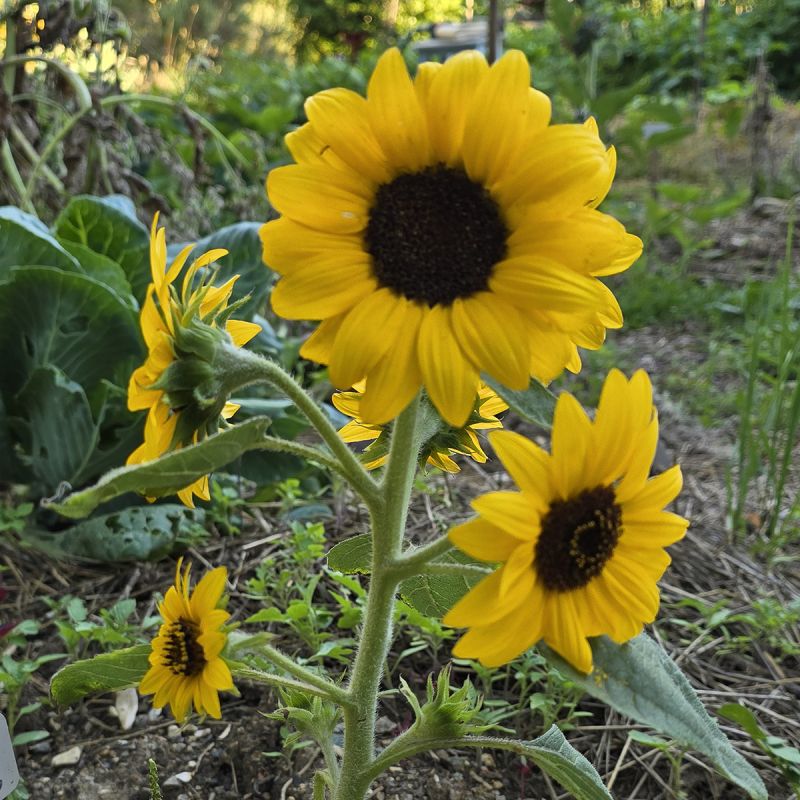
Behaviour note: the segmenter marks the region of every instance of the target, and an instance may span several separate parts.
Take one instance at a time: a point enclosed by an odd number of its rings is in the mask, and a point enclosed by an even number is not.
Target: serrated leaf
[[[43,501],[43,505],[67,517],[78,518],[87,516],[102,503],[129,492],[137,492],[152,497],[173,494],[200,478],[230,463],[246,452],[258,448],[270,421],[264,417],[256,417],[209,437],[200,443],[170,453],[157,460],[139,465],[119,468],[108,473],[96,485],[70,495],[65,499],[52,499]]]
[[[4,276],[8,268],[16,266],[37,265],[56,267],[68,271],[81,271],[76,261],[47,230],[43,223],[34,216],[26,213],[13,206],[2,206],[0,210],[0,276]]]
[[[611,800],[611,795],[603,783],[600,776],[590,762],[569,744],[561,730],[553,725],[546,733],[534,740],[522,742],[524,754],[530,757],[536,765],[565,788],[578,800]]]
[[[360,534],[338,543],[327,552],[327,562],[330,569],[347,574],[359,573],[366,574],[370,572],[372,559],[372,534]]]
[[[22,542],[56,557],[107,563],[136,562],[158,559],[170,553],[183,535],[188,534],[191,526],[202,524],[205,516],[202,509],[190,509],[178,504],[159,505],[135,507],[83,521],[70,528],[56,533],[34,529],[25,530],[21,535]]]
[[[149,259],[149,230],[135,218],[130,201],[115,195],[104,197],[85,195],[74,197],[57,218],[54,228],[58,240],[75,242],[111,259],[123,268],[138,303],[142,302],[151,278]]]
[[[271,290],[272,274],[262,259],[263,246],[258,231],[263,224],[256,222],[240,222],[223,228],[198,241],[187,260],[187,268],[193,259],[215,248],[227,249],[229,253],[214,264],[220,270],[216,285],[221,284],[235,275],[240,275],[233,289],[232,302],[249,295],[249,299],[237,310],[236,319],[250,319],[262,309]],[[172,255],[177,254],[187,243],[170,245],[168,252]]]
[[[556,400],[556,396],[535,379],[531,380],[529,387],[523,391],[513,391],[488,376],[483,374],[482,378],[502,399],[506,401],[511,409],[521,417],[533,423],[551,429]]]
[[[606,637],[591,639],[594,670],[589,676],[578,672],[549,648],[540,646],[546,657],[575,683],[619,712],[668,736],[681,744],[706,755],[722,774],[742,788],[755,800],[766,800],[768,794],[757,772],[734,748],[705,709],[685,676],[658,644],[644,633],[620,646]]]
[[[51,679],[50,688],[51,699],[60,707],[64,708],[89,695],[115,691],[137,686],[149,667],[150,643],[99,655],[93,658],[72,663],[59,670]]]
[[[401,583],[399,591],[403,600],[425,616],[440,618],[480,580],[480,576],[472,577],[457,575],[448,575],[424,573],[405,580]],[[458,551],[451,551],[436,562],[441,563],[476,564],[476,562],[467,555]]]

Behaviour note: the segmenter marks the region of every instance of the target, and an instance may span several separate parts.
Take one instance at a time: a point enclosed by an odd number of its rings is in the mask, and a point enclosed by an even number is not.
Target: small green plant
[[[21,746],[39,741],[50,736],[47,731],[39,729],[15,733],[15,729],[21,719],[41,708],[42,704],[39,700],[20,706],[24,689],[37,671],[47,663],[65,658],[65,653],[53,653],[31,658],[28,654],[28,641],[40,632],[40,624],[33,619],[25,619],[16,624],[1,640],[3,648],[0,660],[0,696],[4,705],[0,707],[6,718],[14,746]]]
[[[766,754],[779,770],[785,780],[796,796],[800,796],[800,750],[790,744],[782,737],[770,735],[763,729],[754,713],[742,705],[734,703],[722,705],[718,713],[723,717],[737,724],[747,732],[754,743]]]
[[[140,643],[147,640],[146,631],[157,625],[159,618],[155,616],[146,617],[140,624],[135,620],[136,600],[129,598],[120,600],[108,609],[100,609],[91,615],[83,601],[79,598],[68,595],[56,601],[46,598],[45,600],[56,613],[54,621],[59,636],[64,643],[72,657],[83,655],[90,644],[95,643],[104,651]]]
[[[795,468],[793,455],[800,430],[800,322],[796,311],[800,306],[800,289],[793,278],[792,255],[793,223],[788,228],[785,256],[780,263],[776,277],[745,295],[745,330],[748,337],[744,363],[744,389],[741,396],[735,465],[729,478],[729,506],[728,523],[732,536],[742,540],[748,531],[748,524],[760,535],[756,548],[773,559],[788,541],[796,540],[799,535],[800,494],[790,495],[791,479]]]
[[[682,786],[681,771],[683,758],[685,751],[673,741],[636,730],[632,730],[627,734],[631,740],[660,751],[666,758],[670,766],[670,787],[672,791],[672,796],[680,800],[687,797]]]

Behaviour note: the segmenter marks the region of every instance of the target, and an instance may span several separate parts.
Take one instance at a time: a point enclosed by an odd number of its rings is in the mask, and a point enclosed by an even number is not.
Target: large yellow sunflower
[[[195,395],[204,377],[211,373],[209,363],[203,364],[203,346],[208,340],[206,334],[218,328],[220,323],[234,345],[241,347],[261,330],[256,323],[227,319],[227,307],[237,275],[219,287],[213,287],[208,279],[197,286],[193,285],[199,270],[227,254],[225,249],[213,249],[196,259],[186,273],[180,296],[172,284],[180,273],[193,247],[189,245],[181,251],[168,268],[165,229],[157,227],[157,213],[151,226],[150,259],[153,282],[149,285],[140,316],[140,323],[148,354],[144,364],[132,373],[128,389],[128,406],[131,411],[148,410],[144,432],[144,443],[127,458],[127,464],[138,464],[156,459],[170,450],[194,443],[216,429],[219,416],[227,420],[240,408],[237,404],[226,402],[206,404],[202,410],[196,407]],[[177,493],[183,502],[192,508],[194,495],[209,500],[208,476],[204,476]],[[184,332],[192,330],[201,336],[190,337]]]
[[[502,566],[470,590],[444,617],[445,624],[471,628],[453,648],[456,656],[479,659],[487,667],[506,663],[542,639],[581,672],[592,671],[592,653],[586,638],[606,634],[619,644],[628,640],[654,619],[660,602],[657,583],[671,560],[664,548],[683,537],[688,521],[662,509],[676,497],[683,483],[678,465],[648,480],[658,438],[658,425],[649,377],[640,370],[628,381],[619,370],[612,370],[605,383],[595,418],[592,422],[572,395],[560,394],[556,407],[550,455],[519,434],[505,431],[490,433],[490,442],[521,492],[493,492],[474,499],[472,506],[480,516],[450,530],[450,539],[459,549],[483,561],[502,562]]]
[[[221,654],[227,639],[227,633],[221,628],[231,615],[219,607],[224,590],[227,573],[226,567],[219,567],[206,574],[189,595],[190,566],[181,575],[181,560],[176,569],[175,584],[170,587],[158,608],[163,621],[152,644],[152,651],[149,660],[151,666],[140,682],[139,690],[142,695],[155,694],[152,705],[158,709],[169,703],[173,716],[180,722],[184,721],[193,703],[196,711],[219,719],[221,715],[218,691],[233,690],[232,675]]]
[[[285,139],[297,164],[274,169],[266,180],[269,199],[282,217],[261,227],[265,262],[282,276],[272,293],[273,310],[286,318],[322,321],[300,352],[328,366],[334,386],[345,390],[366,378],[361,414],[365,422],[382,424],[397,416],[423,384],[437,409],[451,425],[462,427],[471,411],[482,371],[516,391],[526,388],[531,375],[546,383],[566,368],[581,369],[576,346],[598,348],[608,328],[620,327],[623,318],[614,296],[598,278],[625,270],[641,253],[641,242],[613,218],[596,210],[610,188],[615,169],[615,152],[602,146],[595,123],[550,125],[550,99],[530,86],[530,69],[523,54],[512,50],[490,67],[478,52],[460,52],[442,65],[423,63],[412,82],[398,49],[382,55],[369,81],[366,98],[342,88],[323,91],[306,101],[307,123]]]
[[[472,412],[465,425],[460,428],[448,427],[438,432],[424,444],[420,456],[420,462],[450,473],[460,472],[460,468],[450,455],[466,455],[479,463],[485,463],[487,458],[476,432],[480,430],[503,427],[496,415],[508,410],[508,404],[486,385],[481,383]],[[376,469],[387,461],[390,437],[387,426],[365,423],[361,418],[360,408],[363,397],[363,385],[359,385],[351,392],[337,392],[332,397],[333,404],[340,412],[354,418],[339,431],[345,442],[372,442],[364,450],[366,469]]]

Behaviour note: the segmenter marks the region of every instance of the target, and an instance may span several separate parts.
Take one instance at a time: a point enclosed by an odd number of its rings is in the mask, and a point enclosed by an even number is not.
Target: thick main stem
[[[342,764],[333,800],[363,800],[371,781],[370,766],[374,759],[375,725],[377,714],[377,700],[383,668],[392,638],[393,613],[399,576],[393,567],[400,554],[418,453],[417,424],[419,401],[418,396],[395,422],[387,471],[381,488],[384,501],[379,509],[372,512],[373,542],[372,571],[360,645],[353,668],[349,690],[352,706],[344,710],[345,734]]]

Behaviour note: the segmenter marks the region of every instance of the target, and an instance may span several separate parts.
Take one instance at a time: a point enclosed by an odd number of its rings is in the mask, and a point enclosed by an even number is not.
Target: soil
[[[725,530],[726,474],[731,455],[731,430],[723,425],[711,430],[688,416],[679,398],[657,394],[662,426],[661,468],[678,460],[686,481],[676,510],[693,521],[687,537],[672,549],[674,561],[662,584],[663,607],[651,631],[679,663],[711,712],[728,702],[739,702],[754,711],[767,731],[800,748],[800,659],[761,639],[749,641],[751,631],[743,621],[708,630],[695,606],[724,600],[733,612],[750,608],[755,600],[768,595],[783,605],[800,598],[800,561],[796,554],[769,565],[751,555],[753,541],[733,544]],[[148,800],[147,758],[157,762],[165,800],[260,798],[306,800],[311,797],[310,780],[322,759],[312,745],[281,756],[281,723],[264,717],[276,708],[275,696],[243,683],[240,697],[226,697],[222,720],[193,721],[181,727],[142,698],[133,727],[122,732],[111,696],[97,697],[61,712],[46,705],[24,719],[21,728],[48,730],[49,739],[19,749],[19,766],[33,800],[121,798]],[[94,567],[58,562],[2,541],[0,551],[6,599],[0,604],[0,618],[41,620],[43,633],[32,643],[30,656],[64,649],[47,620],[53,616],[43,597],[58,598],[68,593],[82,598],[90,610],[108,607],[122,597],[136,597],[142,616],[153,613],[152,595],[172,582],[174,562],[112,567]],[[437,751],[392,768],[372,789],[375,800],[555,800],[566,795],[537,770],[506,753]],[[678,797],[676,776],[665,753],[631,741],[626,734],[636,725],[588,697],[578,707],[587,713],[566,736],[596,767],[616,797],[637,800]],[[250,507],[241,536],[215,539],[201,553],[189,553],[196,562],[228,565],[231,580],[231,606],[242,619],[252,612],[242,587],[260,562],[275,549],[283,522],[267,508]],[[484,466],[467,461],[458,479],[443,475],[431,478],[433,489],[412,508],[411,533],[416,540],[430,539],[443,525],[468,515],[468,500],[481,491],[506,485],[507,479],[491,461]],[[658,380],[698,349],[691,324],[670,329],[628,331],[618,342],[626,367],[645,366]],[[744,795],[689,752],[681,761],[680,784],[684,798],[734,800]],[[774,800],[786,800],[794,796],[769,758],[737,727],[721,721],[732,742],[759,771]],[[347,496],[335,498],[336,520],[326,525],[331,544],[365,524]],[[407,710],[388,702],[378,724],[383,745],[408,724]],[[38,672],[27,686],[23,702],[34,702],[47,693],[47,679],[59,662]],[[430,665],[421,661],[403,673],[420,692]],[[751,222],[759,236],[775,241],[750,210],[739,221],[742,231]],[[800,653],[800,633],[795,625],[783,629],[783,637]],[[520,717],[517,724],[535,730],[535,718]],[[786,225],[780,215],[774,217],[774,230]],[[299,644],[278,640],[290,653]],[[730,228],[718,233],[724,243]]]

